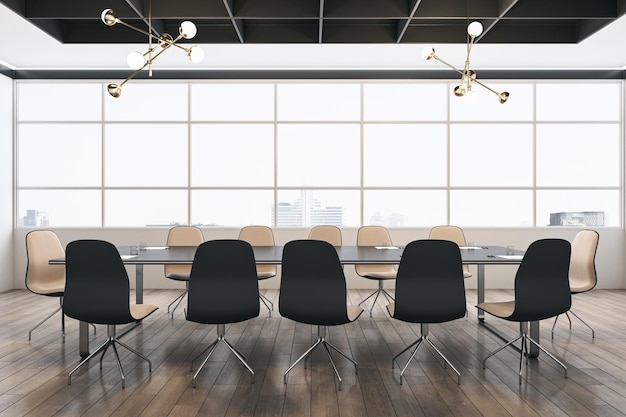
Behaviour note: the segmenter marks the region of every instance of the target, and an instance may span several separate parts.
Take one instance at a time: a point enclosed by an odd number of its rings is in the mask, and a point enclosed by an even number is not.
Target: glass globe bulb
[[[483,31],[483,25],[478,21],[474,21],[469,24],[467,28],[467,32],[470,36],[475,37],[479,36]]]
[[[202,62],[205,56],[203,49],[197,46],[192,46],[189,50],[188,54],[189,58],[192,62],[197,63]]]
[[[454,92],[455,96],[460,97],[464,96],[466,92],[465,86],[459,85],[454,88]]]
[[[421,52],[422,59],[429,60],[435,56],[435,52],[434,48],[430,47],[424,47]]]
[[[127,59],[127,63],[131,69],[138,69],[144,66],[145,65],[145,61],[144,56],[139,52],[135,51],[128,54]]]
[[[180,24],[179,32],[181,36],[186,39],[191,39],[196,35],[197,31],[196,25],[193,22],[189,21],[185,21]]]
[[[112,9],[105,9],[101,14],[101,19],[106,25],[111,26],[115,25],[117,22],[117,17],[115,11]]]

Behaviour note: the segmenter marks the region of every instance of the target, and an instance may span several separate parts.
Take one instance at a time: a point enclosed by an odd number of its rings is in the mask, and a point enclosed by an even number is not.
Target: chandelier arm
[[[464,74],[464,72],[458,69],[452,65],[435,55],[433,58],[438,61],[447,66],[458,73],[463,76]]]
[[[134,25],[129,24],[118,18],[116,22],[124,26],[134,30],[147,36],[155,40],[159,40],[160,38],[152,33],[149,32],[134,26]]]
[[[472,82],[474,82],[480,85],[486,89],[499,96],[501,94],[486,85],[478,80],[477,79],[473,79]]]

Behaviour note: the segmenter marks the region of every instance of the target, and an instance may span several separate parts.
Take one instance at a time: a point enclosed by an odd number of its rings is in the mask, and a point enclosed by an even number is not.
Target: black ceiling
[[[199,31],[193,43],[465,43],[468,6],[467,0],[152,0],[152,20],[156,32],[177,35],[180,22],[191,19],[197,26]],[[485,29],[478,41],[484,43],[578,43],[624,14],[626,10],[626,0],[469,0],[470,20],[479,20]],[[120,19],[146,30],[150,0],[0,0],[4,4],[63,43],[141,43],[146,41],[146,36],[120,25],[111,28],[103,24],[100,18],[101,11],[107,8],[115,9]]]

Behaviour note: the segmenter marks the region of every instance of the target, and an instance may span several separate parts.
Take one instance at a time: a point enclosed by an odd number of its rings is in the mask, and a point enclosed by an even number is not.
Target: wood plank
[[[569,366],[566,380],[560,367],[544,354],[525,363],[522,384],[517,384],[518,352],[509,347],[488,360],[486,370],[482,366],[483,357],[505,343],[477,323],[474,305],[468,301],[468,318],[430,326],[430,338],[462,374],[460,386],[456,382],[456,375],[425,345],[408,367],[403,385],[399,385],[399,367],[404,365],[410,354],[402,355],[393,371],[390,358],[420,336],[420,326],[388,318],[385,310],[386,300],[378,299],[372,319],[366,311],[355,323],[328,328],[327,340],[358,362],[358,375],[350,362],[333,353],[343,384],[342,392],[323,347],[293,369],[284,385],[283,373],[317,338],[317,327],[282,318],[276,309],[270,318],[262,308],[258,318],[226,326],[226,338],[245,355],[255,372],[255,380],[225,346],[220,345],[198,377],[198,388],[193,388],[190,380],[206,354],[196,360],[191,371],[191,361],[216,338],[216,326],[187,322],[182,314],[167,315],[167,305],[179,290],[146,290],[145,299],[161,308],[123,338],[124,342],[148,356],[154,364],[150,374],[146,363],[124,349],[119,350],[126,378],[126,388],[122,390],[120,375],[111,352],[106,354],[101,371],[96,357],[75,375],[69,387],[66,373],[78,363],[78,322],[67,319],[66,343],[62,343],[58,318],[43,324],[28,342],[28,329],[55,308],[57,300],[38,296],[22,289],[0,293],[0,303],[4,312],[0,321],[0,417],[32,416],[165,416],[305,416],[501,416],[626,416],[626,290],[595,290],[574,297],[575,311],[597,330],[594,340],[586,327],[574,319],[570,331],[566,317],[560,317],[553,340],[549,337],[553,319],[541,322],[542,344]],[[517,335],[518,325],[488,316],[488,321],[512,338]],[[512,298],[509,290],[489,290],[486,299],[497,301]],[[371,290],[349,290],[348,301],[357,305]],[[93,347],[106,337],[106,326],[98,326],[97,336],[89,335]],[[278,290],[266,290],[265,294],[278,303]],[[475,299],[475,291],[468,289],[468,300]],[[32,305],[26,314],[17,306]]]

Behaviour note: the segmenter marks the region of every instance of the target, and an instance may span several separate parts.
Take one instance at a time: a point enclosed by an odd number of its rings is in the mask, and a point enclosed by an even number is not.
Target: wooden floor
[[[259,317],[247,322],[226,326],[226,338],[247,357],[256,374],[254,380],[248,372],[223,345],[219,346],[199,377],[197,390],[191,385],[190,361],[215,339],[216,327],[186,322],[181,308],[171,320],[166,307],[178,292],[171,290],[148,290],[144,299],[161,307],[138,328],[123,337],[123,341],[147,355],[154,364],[150,374],[147,364],[122,348],[120,352],[126,377],[126,388],[122,389],[120,375],[111,353],[106,354],[102,371],[96,359],[74,376],[71,387],[67,385],[67,372],[78,363],[78,325],[68,318],[66,343],[61,343],[59,315],[34,332],[32,342],[28,342],[28,329],[56,307],[58,301],[17,290],[0,294],[0,417],[33,416],[342,416],[626,416],[626,291],[596,290],[574,297],[574,310],[596,329],[596,340],[580,322],[574,321],[570,332],[565,317],[560,318],[553,341],[550,337],[551,321],[541,322],[542,344],[568,365],[568,378],[564,379],[562,370],[545,355],[529,360],[525,367],[522,385],[517,384],[518,353],[509,347],[487,361],[487,369],[482,368],[482,358],[504,342],[477,323],[474,306],[476,293],[468,289],[469,317],[431,327],[431,339],[462,374],[461,384],[457,385],[455,376],[430,349],[421,348],[405,375],[404,385],[399,385],[399,369],[391,369],[391,358],[419,336],[419,325],[409,325],[389,318],[380,299],[371,319],[366,312],[353,324],[330,328],[329,340],[358,361],[358,376],[351,364],[341,357],[335,357],[343,382],[343,391],[338,391],[337,381],[323,350],[316,352],[306,369],[300,363],[291,373],[285,386],[282,372],[316,340],[317,329],[282,318],[275,310],[271,318],[263,308]],[[517,333],[517,325],[488,317],[488,321],[513,338]],[[485,298],[492,301],[511,298],[511,291],[490,290]],[[106,336],[106,326],[98,326],[97,335],[90,338],[93,347]],[[368,292],[354,290],[349,293],[350,303],[357,304]],[[277,302],[277,291],[267,289],[266,294]],[[402,367],[409,355],[400,357]]]

